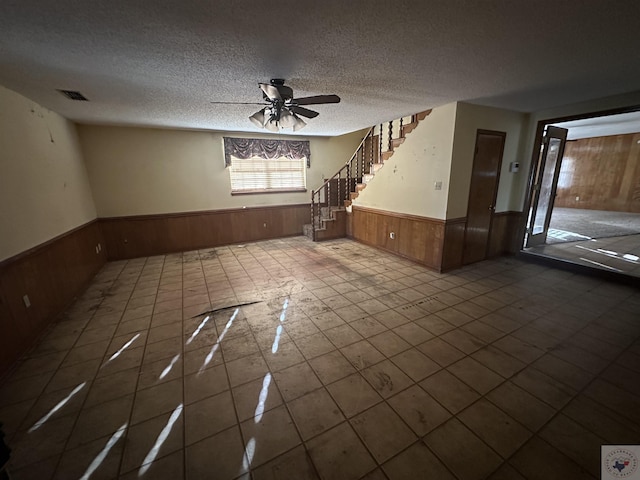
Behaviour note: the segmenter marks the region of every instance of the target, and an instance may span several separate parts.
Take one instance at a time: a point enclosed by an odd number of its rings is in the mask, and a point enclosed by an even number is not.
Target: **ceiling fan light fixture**
[[[252,123],[257,126],[262,128],[265,124],[265,108],[263,108],[251,116],[249,118]]]
[[[275,120],[269,120],[264,126],[264,128],[272,132],[277,133],[279,130],[278,122]]]
[[[263,100],[268,104],[263,108],[248,118],[256,126],[267,130],[276,133],[281,129],[291,128],[294,132],[303,129],[307,124],[301,117],[312,119],[318,116],[318,112],[309,109],[303,106],[336,103],[340,103],[340,97],[336,95],[318,95],[299,98],[294,98],[292,88],[284,85],[285,79],[271,79],[269,84],[265,83],[257,83],[263,95]],[[228,104],[233,102],[211,102]],[[246,102],[240,102],[237,104],[253,104]]]
[[[294,121],[293,127],[293,131],[297,131],[303,128],[307,125],[306,122],[301,119],[294,114],[292,114]]]
[[[288,109],[284,108],[283,108],[281,112],[280,121],[280,126],[283,128],[290,128],[295,126],[295,115],[291,113]]]

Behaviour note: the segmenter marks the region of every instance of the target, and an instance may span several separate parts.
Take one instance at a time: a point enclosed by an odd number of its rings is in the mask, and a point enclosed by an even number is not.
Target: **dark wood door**
[[[469,197],[463,254],[463,265],[483,260],[487,254],[492,220],[495,209],[495,203],[506,134],[502,132],[497,132],[478,130],[476,140],[475,153]]]

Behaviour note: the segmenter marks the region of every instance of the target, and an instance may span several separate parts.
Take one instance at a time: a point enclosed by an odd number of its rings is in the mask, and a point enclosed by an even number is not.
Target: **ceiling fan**
[[[336,95],[320,95],[298,98],[293,98],[293,90],[284,84],[286,80],[274,78],[268,83],[258,83],[258,87],[262,90],[264,103],[266,101],[266,106],[249,117],[250,121],[259,127],[264,128],[272,132],[277,132],[281,128],[292,128],[295,132],[306,126],[306,122],[298,117],[314,118],[320,114],[301,105],[310,105],[336,103],[340,103],[340,97]],[[215,103],[236,103],[234,102],[211,102]],[[241,103],[245,105],[254,103]]]

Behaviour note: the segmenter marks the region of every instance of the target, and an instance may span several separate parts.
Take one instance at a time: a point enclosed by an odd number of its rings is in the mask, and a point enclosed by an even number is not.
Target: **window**
[[[231,194],[297,191],[306,191],[306,168],[310,166],[310,150],[308,141],[264,139],[230,138],[225,136],[224,140],[225,158],[225,164],[230,170]]]
[[[275,159],[266,159],[255,156],[246,159],[242,159],[231,156],[231,163],[229,167],[232,193],[243,193],[289,191],[306,191],[306,157],[295,159],[283,157]]]

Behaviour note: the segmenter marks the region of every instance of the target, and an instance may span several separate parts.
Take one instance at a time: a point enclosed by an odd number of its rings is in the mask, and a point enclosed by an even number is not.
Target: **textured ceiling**
[[[321,94],[337,94],[343,98],[341,104],[317,106],[320,116],[299,133],[305,135],[336,135],[456,100],[460,100],[522,111],[532,111],[635,90],[640,86],[640,38],[638,27],[640,4],[637,0],[500,0],[475,1],[449,0],[388,1],[288,0],[260,2],[249,0],[115,0],[110,2],[91,0],[3,0],[0,4],[0,83],[77,122],[242,131],[258,131],[246,118],[259,108],[251,105],[213,105],[211,101],[259,102],[262,96],[256,84],[277,77],[285,78],[297,97]],[[55,89],[80,90],[91,102],[72,102]]]

